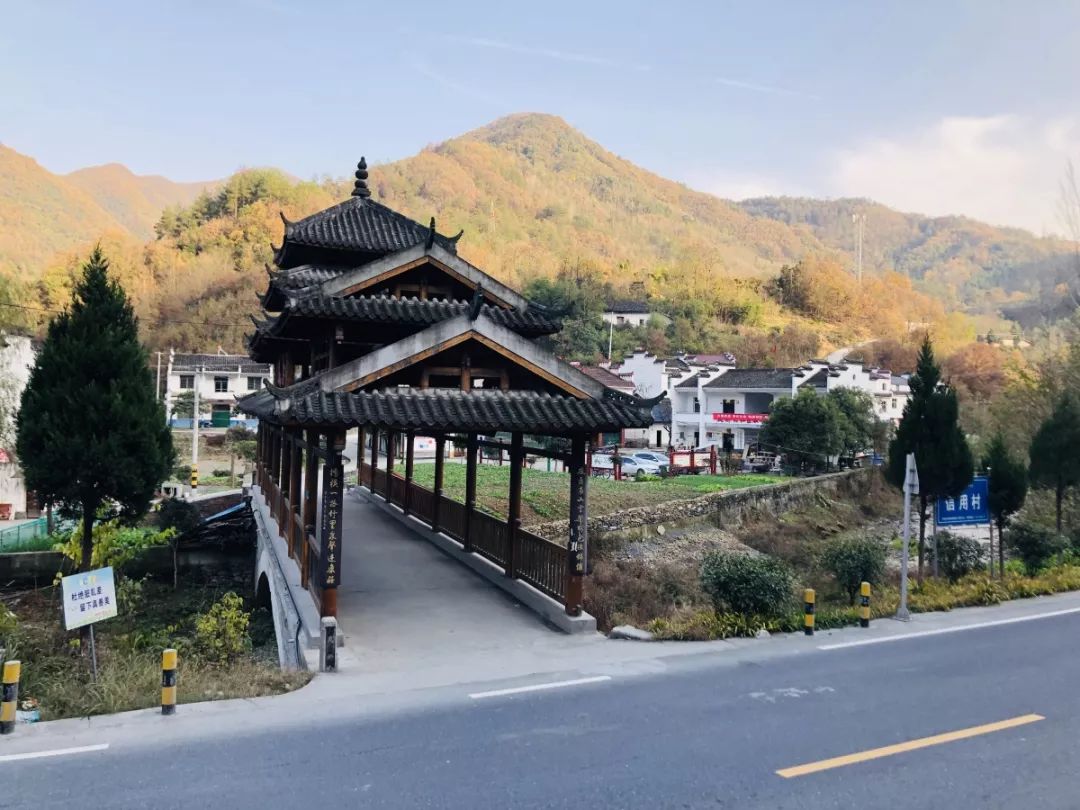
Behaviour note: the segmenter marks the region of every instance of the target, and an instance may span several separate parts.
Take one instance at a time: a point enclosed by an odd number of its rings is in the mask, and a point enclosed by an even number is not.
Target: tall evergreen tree
[[[1023,464],[1010,453],[1005,443],[1003,434],[999,431],[992,438],[983,459],[983,466],[989,470],[989,510],[998,530],[999,554],[999,570],[1003,576],[1004,527],[1009,518],[1022,507],[1026,497],[1028,486],[1028,473]]]
[[[958,405],[955,392],[941,381],[941,372],[935,360],[931,340],[926,335],[920,350],[915,374],[910,379],[911,396],[906,405],[894,438],[889,447],[889,461],[886,473],[887,479],[897,487],[903,487],[907,453],[915,453],[920,485],[919,512],[918,581],[922,581],[926,546],[925,532],[930,506],[937,498],[957,496],[971,481],[975,470],[972,454],[958,422]]]
[[[1053,488],[1055,493],[1056,527],[1058,533],[1062,533],[1062,513],[1064,496],[1067,488],[1080,484],[1080,409],[1070,394],[1066,393],[1058,402],[1050,416],[1042,423],[1032,440],[1030,450],[1031,463],[1030,470],[1031,481],[1035,486]]]
[[[80,510],[82,521],[81,571],[91,566],[93,521],[100,507],[118,508],[121,515],[133,518],[144,514],[157,486],[165,479],[174,461],[174,452],[162,405],[158,402],[146,352],[139,342],[137,320],[123,290],[108,274],[108,264],[99,247],[93,251],[72,294],[71,306],[50,323],[45,341],[23,393],[17,424],[17,451],[29,489],[36,491],[44,502]]]

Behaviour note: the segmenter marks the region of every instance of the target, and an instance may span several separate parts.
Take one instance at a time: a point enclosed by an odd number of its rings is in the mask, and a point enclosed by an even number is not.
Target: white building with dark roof
[[[731,365],[711,365],[687,364],[684,373],[671,377],[668,390],[672,410],[670,439],[673,446],[700,447],[716,445],[726,450],[741,451],[757,442],[771,406],[777,399],[794,396],[800,388],[807,386],[822,394],[844,387],[867,391],[874,399],[874,413],[882,421],[898,422],[910,393],[906,378],[893,376],[888,371],[865,367],[858,360],[832,364],[822,360],[812,360],[803,366],[788,368],[754,368],[740,369]]]
[[[234,418],[236,399],[261,390],[265,382],[272,380],[270,364],[255,362],[247,355],[215,354],[181,354],[170,351],[166,372],[164,398],[166,413],[172,426],[186,428],[191,426],[190,418],[172,418],[174,400],[178,395],[198,389],[202,419],[215,427],[229,427]]]
[[[617,300],[609,302],[602,315],[604,322],[618,326],[624,325],[633,326],[642,326],[648,323],[651,315],[650,309],[647,303],[643,301],[625,300]]]

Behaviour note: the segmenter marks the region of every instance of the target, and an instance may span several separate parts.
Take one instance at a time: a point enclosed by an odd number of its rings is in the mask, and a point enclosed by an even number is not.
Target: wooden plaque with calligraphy
[[[320,561],[322,588],[336,588],[340,579],[340,544],[342,521],[343,489],[344,472],[341,464],[327,464],[323,471],[322,537]]]

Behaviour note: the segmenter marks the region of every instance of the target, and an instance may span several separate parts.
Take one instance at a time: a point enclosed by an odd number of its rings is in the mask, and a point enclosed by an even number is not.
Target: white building
[[[23,391],[27,384],[36,358],[36,352],[30,337],[4,334],[0,336],[0,397],[3,401],[3,413],[7,420],[0,430],[3,440],[0,447],[0,515],[6,514],[13,519],[36,515],[40,512],[33,498],[28,496],[21,469],[15,456],[15,418]]]
[[[197,385],[202,417],[216,427],[229,427],[236,398],[261,389],[264,382],[272,381],[270,364],[253,362],[247,355],[211,354],[180,354],[170,351],[165,382],[164,401],[167,415],[173,427],[191,427],[191,419],[173,417],[173,401],[179,394],[195,390]]]
[[[715,444],[723,449],[741,451],[754,444],[758,439],[772,403],[777,399],[794,396],[801,387],[808,386],[823,394],[841,387],[857,388],[874,396],[874,413],[881,420],[895,422],[899,419],[910,393],[906,378],[893,376],[887,371],[865,367],[856,360],[834,365],[822,360],[813,360],[801,367],[770,369],[740,369],[726,365],[699,367],[690,366],[684,374],[671,379],[668,390],[672,411],[671,441],[676,446],[706,447]]]
[[[619,300],[610,302],[603,313],[602,317],[605,323],[617,325],[640,326],[647,324],[650,318],[650,311],[646,302],[627,300]]]

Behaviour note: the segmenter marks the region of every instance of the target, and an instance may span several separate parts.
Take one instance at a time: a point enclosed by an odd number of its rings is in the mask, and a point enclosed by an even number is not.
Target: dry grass
[[[253,652],[226,667],[214,667],[200,660],[192,649],[191,633],[194,617],[218,597],[222,588],[183,588],[175,593],[170,587],[148,583],[138,613],[96,624],[99,678],[92,681],[90,657],[81,649],[78,632],[65,632],[59,619],[57,589],[49,588],[23,594],[7,603],[19,618],[17,629],[7,638],[9,657],[20,657],[24,666],[19,699],[36,701],[43,719],[84,716],[158,706],[160,702],[160,653],[167,646],[179,647],[178,699],[180,703],[277,694],[296,689],[308,683],[310,673],[284,673],[276,665],[276,655],[257,644]]]

